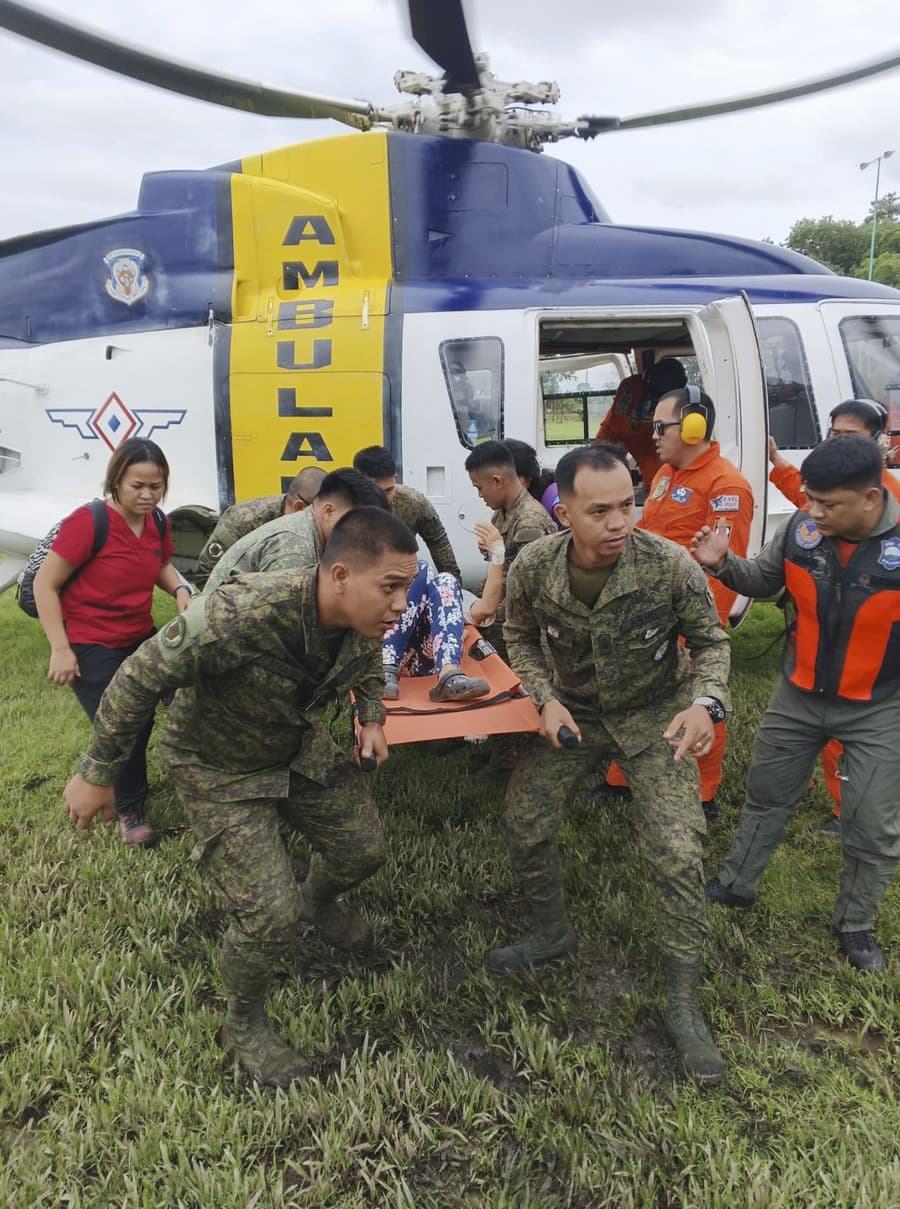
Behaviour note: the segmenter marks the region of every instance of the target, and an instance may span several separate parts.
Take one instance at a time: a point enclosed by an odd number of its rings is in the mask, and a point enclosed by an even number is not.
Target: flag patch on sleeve
[[[719,495],[711,500],[711,507],[714,512],[731,512],[739,510],[739,498],[737,494]]]

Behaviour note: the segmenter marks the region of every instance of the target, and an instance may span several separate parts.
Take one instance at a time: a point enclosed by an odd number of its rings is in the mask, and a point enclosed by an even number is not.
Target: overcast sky
[[[836,71],[897,51],[897,0],[817,0],[817,4],[763,0],[467,0],[473,48],[489,52],[493,71],[502,79],[557,80],[563,93],[559,111],[568,117],[588,112],[623,116],[736,95]],[[858,164],[900,144],[900,70],[871,82],[757,112],[650,131],[606,135],[589,144],[568,139],[549,152],[578,166],[616,221],[711,230],[782,241],[797,217],[864,217],[874,192],[875,168],[861,173]],[[7,168],[0,201],[0,239],[32,229],[82,221],[131,210],[144,171],[209,166],[255,152],[346,130],[335,123],[258,118],[167,95],[0,33],[0,145]],[[82,0],[75,6],[44,0],[43,6],[124,39],[205,67],[287,88],[392,103],[395,69],[434,70],[411,40],[398,0],[332,0],[322,5],[261,0],[238,8],[211,0]],[[900,154],[883,165],[881,191],[900,190]]]

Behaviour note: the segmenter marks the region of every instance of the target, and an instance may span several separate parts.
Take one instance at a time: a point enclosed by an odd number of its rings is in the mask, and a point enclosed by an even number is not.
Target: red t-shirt
[[[170,526],[161,540],[154,516],[147,515],[141,538],[136,537],[122,516],[107,504],[109,529],[106,541],[95,558],[90,558],[94,536],[93,519],[89,507],[80,507],[63,522],[51,550],[74,567],[81,569],[76,579],[62,592],[60,599],[68,641],[117,648],[130,646],[144,639],[152,629],[151,607],[153,590],[162,568],[173,556]]]

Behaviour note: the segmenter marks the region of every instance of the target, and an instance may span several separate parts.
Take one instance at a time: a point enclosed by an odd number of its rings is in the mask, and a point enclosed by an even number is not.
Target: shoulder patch
[[[662,499],[665,495],[671,480],[670,476],[663,476],[654,484],[650,498],[655,501]]]
[[[187,633],[187,625],[183,613],[179,615],[165,626],[161,633],[160,641],[163,646],[170,650],[178,649],[182,644]]]
[[[877,560],[878,564],[889,571],[894,571],[900,567],[900,539],[893,537],[881,540],[881,548],[879,556]]]
[[[818,530],[813,520],[806,518],[800,523],[795,532],[795,537],[799,546],[804,549],[812,549],[819,545],[822,539],[822,535]]]
[[[738,494],[724,494],[711,499],[711,507],[714,512],[730,512],[739,510],[740,501]]]

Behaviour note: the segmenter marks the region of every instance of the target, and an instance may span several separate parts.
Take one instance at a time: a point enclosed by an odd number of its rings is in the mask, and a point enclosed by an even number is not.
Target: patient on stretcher
[[[463,652],[463,630],[466,622],[484,623],[498,606],[502,589],[502,566],[491,565],[482,597],[464,602],[462,587],[452,573],[437,573],[429,563],[418,560],[418,572],[409,589],[407,608],[384,639],[383,652],[386,701],[399,699],[399,676],[427,676],[437,674],[437,685],[428,692],[431,700],[438,702],[466,702],[486,696],[490,691],[489,682],[479,677],[470,677],[461,671],[460,662]],[[475,528],[482,548],[486,550],[501,536],[492,525],[481,523]]]

